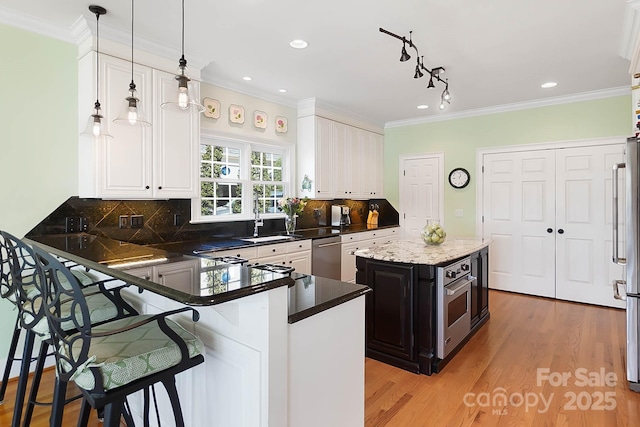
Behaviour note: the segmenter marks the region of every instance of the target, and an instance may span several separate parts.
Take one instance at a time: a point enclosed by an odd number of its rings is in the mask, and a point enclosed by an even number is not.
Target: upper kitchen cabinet
[[[299,184],[307,175],[311,180],[311,198],[332,198],[365,199],[382,197],[383,135],[316,115],[309,115],[298,118],[298,154],[297,171]],[[303,191],[300,196],[309,195]]]
[[[311,178],[311,198],[333,198],[333,182],[332,178],[334,138],[334,123],[330,120],[315,116],[306,116],[298,119],[298,132],[297,145],[298,159],[297,163],[298,183],[301,183],[305,176]]]
[[[199,141],[199,115],[159,108],[160,104],[175,91],[176,83],[173,74],[138,64],[134,64],[134,80],[146,119],[152,123],[151,127],[120,125],[112,122],[119,115],[131,80],[131,62],[101,53],[99,62],[100,78],[99,96],[108,129],[113,138],[96,140],[91,137],[81,136],[79,147],[79,197],[130,199],[152,199],[189,198],[197,196],[197,153]],[[95,101],[95,52],[91,51],[79,60],[79,106],[90,105]],[[81,126],[86,123],[85,110],[80,107],[79,122]]]
[[[361,160],[362,164],[362,179],[360,191],[363,198],[382,198],[383,196],[384,149],[383,140],[383,135],[371,132],[367,132],[363,131],[361,136],[362,140],[362,156]]]

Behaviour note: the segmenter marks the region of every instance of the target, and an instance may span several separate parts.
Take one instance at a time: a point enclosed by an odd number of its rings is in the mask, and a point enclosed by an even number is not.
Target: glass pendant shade
[[[91,115],[88,119],[87,124],[84,130],[80,135],[87,135],[95,137],[100,137],[113,138],[108,132],[104,118],[100,113],[100,106],[99,102],[96,102],[95,109],[95,113]]]
[[[118,117],[113,121],[118,124],[137,126],[135,125],[150,126],[151,124],[146,118],[140,101],[137,94],[134,81],[130,84],[129,95],[124,100]]]
[[[176,90],[170,96],[169,101],[166,101],[161,104],[161,108],[177,111],[181,111],[197,113],[201,113],[206,109],[192,95],[195,91],[192,87],[191,79],[186,74],[186,61],[183,56],[180,60],[179,73],[175,78],[178,83]]]

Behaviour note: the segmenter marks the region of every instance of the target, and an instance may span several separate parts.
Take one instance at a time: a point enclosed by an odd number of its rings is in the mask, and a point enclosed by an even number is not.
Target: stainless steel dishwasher
[[[324,238],[314,239],[312,243],[312,275],[339,280],[341,279],[341,238],[338,236]]]

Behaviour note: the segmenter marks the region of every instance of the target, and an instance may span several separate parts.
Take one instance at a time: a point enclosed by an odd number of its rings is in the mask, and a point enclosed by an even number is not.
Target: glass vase
[[[294,214],[290,215],[286,215],[285,220],[285,228],[287,235],[290,235],[294,233],[296,225],[296,216],[297,215]]]
[[[420,235],[424,242],[428,245],[438,245],[444,242],[446,237],[446,233],[440,224],[439,220],[435,219],[429,219],[427,223],[421,231]]]

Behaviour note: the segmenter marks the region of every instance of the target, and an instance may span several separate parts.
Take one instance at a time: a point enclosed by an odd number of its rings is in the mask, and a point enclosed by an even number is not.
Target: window
[[[277,201],[289,191],[292,172],[290,167],[293,148],[289,144],[284,146],[203,136],[200,147],[200,197],[193,202],[192,216],[194,221],[241,220],[253,218],[256,195],[258,200],[258,211],[265,216],[280,214]]]
[[[258,207],[260,213],[276,213],[280,212],[278,208],[277,201],[284,196],[283,171],[283,157],[281,154],[268,152],[252,151],[251,156],[251,178],[254,197],[258,194]]]

